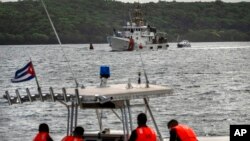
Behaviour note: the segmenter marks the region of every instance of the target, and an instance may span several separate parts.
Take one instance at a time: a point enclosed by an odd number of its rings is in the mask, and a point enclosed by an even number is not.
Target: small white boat
[[[127,24],[126,25],[122,27],[122,31],[116,31],[114,28],[114,32],[113,36],[109,36],[108,39],[109,44],[112,49],[112,51],[125,51],[142,50],[140,49],[147,50],[151,50],[166,49],[169,47],[166,36],[166,33],[161,32],[157,32],[155,27],[151,27],[150,25],[145,25],[142,16],[141,7],[139,3],[135,7],[133,15],[132,22],[127,22]]]
[[[179,48],[186,47],[191,47],[191,45],[188,40],[183,40],[177,44],[178,49]]]

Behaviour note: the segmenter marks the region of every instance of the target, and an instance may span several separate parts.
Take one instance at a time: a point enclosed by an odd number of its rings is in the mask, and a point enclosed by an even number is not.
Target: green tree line
[[[148,3],[142,4],[142,8],[146,22],[152,26],[156,26],[158,31],[166,32],[169,41],[175,41],[178,39],[187,39],[191,41],[250,41],[250,2],[229,3],[225,3],[221,1],[211,2],[193,2],[189,3],[179,2],[168,2],[160,1],[157,3]],[[112,35],[114,28],[118,29],[130,19],[129,13],[133,8],[133,4],[120,2],[111,0],[45,0],[49,12],[62,43],[87,43],[91,42],[98,43],[105,43],[107,35]],[[49,21],[43,8],[40,0],[22,0],[24,1],[12,2],[0,2],[0,44],[53,44],[57,43],[56,37],[50,25]]]

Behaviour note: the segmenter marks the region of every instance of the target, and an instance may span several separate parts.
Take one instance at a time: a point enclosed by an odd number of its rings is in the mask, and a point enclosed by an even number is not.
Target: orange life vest
[[[49,139],[49,134],[46,132],[39,132],[35,137],[33,140],[34,141],[47,141],[48,137]]]
[[[84,141],[82,138],[78,137],[71,136],[67,136],[63,138],[62,141]]]
[[[195,132],[189,127],[188,126],[179,124],[180,125],[176,125],[178,126],[173,127],[176,131],[177,136],[179,137],[181,141],[197,141],[197,138]]]
[[[156,133],[150,128],[146,126],[144,127],[140,127],[136,128],[136,131],[137,137],[136,141],[155,141],[157,140]]]
[[[133,51],[134,49],[134,41],[131,37],[129,40],[129,44],[128,51]]]

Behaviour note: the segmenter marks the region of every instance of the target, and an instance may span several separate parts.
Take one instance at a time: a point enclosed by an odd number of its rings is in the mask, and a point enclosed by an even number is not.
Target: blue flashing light
[[[110,71],[109,66],[100,66],[100,77],[103,78],[109,78],[110,76]]]

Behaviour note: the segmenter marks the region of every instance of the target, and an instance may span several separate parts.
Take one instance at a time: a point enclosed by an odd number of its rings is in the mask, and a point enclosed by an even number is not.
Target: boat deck
[[[213,137],[198,137],[199,141],[229,141],[229,136],[215,136]]]
[[[120,139],[124,137],[123,134],[124,133],[120,130],[107,130],[107,132],[103,134],[100,134],[100,135],[103,139],[114,140],[115,140],[115,141]],[[229,136],[199,136],[198,139],[198,141],[229,141]],[[98,138],[95,136],[98,135],[98,131],[91,131],[93,132],[89,132],[85,133],[85,140],[88,141],[94,141]],[[164,138],[163,141],[169,141],[169,138]]]
[[[200,136],[202,137],[198,137],[198,141],[229,141],[229,136]],[[169,141],[169,138],[165,138],[164,141]]]

